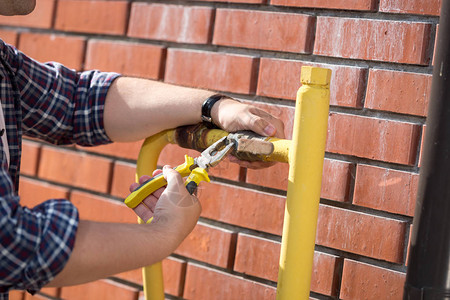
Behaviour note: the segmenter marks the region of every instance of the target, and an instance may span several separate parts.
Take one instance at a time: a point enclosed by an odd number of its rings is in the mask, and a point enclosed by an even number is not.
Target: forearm
[[[104,124],[106,132],[113,141],[132,141],[145,138],[166,129],[173,128],[184,125],[195,124],[201,121],[201,106],[204,100],[214,93],[209,91],[176,86],[155,81],[135,78],[119,77],[110,87],[107,95],[105,107]]]
[[[86,221],[80,221],[77,233],[75,245],[72,254],[65,267],[47,286],[52,286],[56,287],[79,284],[103,278],[125,271],[134,269],[160,261],[171,253],[177,245],[175,234],[168,233],[169,228],[164,228],[155,223],[147,225],[131,224],[101,223]]]

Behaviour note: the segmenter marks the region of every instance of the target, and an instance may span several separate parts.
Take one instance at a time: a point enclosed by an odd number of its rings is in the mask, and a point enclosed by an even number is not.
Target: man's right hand
[[[189,194],[179,173],[168,166],[164,166],[162,171],[156,169],[152,176],[155,176],[162,172],[164,177],[168,183],[167,186],[159,189],[149,196],[140,204],[134,208],[135,212],[145,223],[153,217],[151,224],[168,233],[168,238],[173,238],[176,248],[193,229],[197,222],[201,212],[201,206],[196,196]],[[139,180],[139,184],[135,183],[130,186],[130,191],[134,191],[138,186],[150,178],[149,176],[142,176]]]
[[[136,213],[145,221],[153,217],[153,222],[144,225],[121,223],[108,223],[80,220],[74,247],[68,262],[63,269],[47,286],[57,287],[80,284],[104,278],[122,272],[157,263],[172,253],[195,226],[201,211],[201,207],[197,197],[189,194],[179,173],[166,165],[162,170],[155,171],[153,176],[162,172],[168,183],[167,187],[158,190],[144,200],[143,204],[138,205],[135,209]],[[141,185],[150,176],[144,176],[140,180]],[[136,183],[131,186],[132,191],[140,185]]]

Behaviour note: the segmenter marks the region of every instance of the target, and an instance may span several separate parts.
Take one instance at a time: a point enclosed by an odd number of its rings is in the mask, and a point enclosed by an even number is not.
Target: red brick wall
[[[440,4],[440,0],[272,0],[243,0],[154,3],[133,1],[37,0],[36,12],[26,17],[0,17],[0,37],[39,60],[56,60],[78,70],[96,68],[183,85],[218,90],[255,103],[283,119],[286,124],[286,134],[290,137],[301,65],[312,65],[333,69],[329,126],[311,289],[311,297],[319,299],[401,299],[406,268],[405,264],[417,190],[419,161],[431,81],[431,65]],[[225,162],[211,172],[214,178],[210,184],[204,184],[198,193],[204,209],[198,226],[172,256],[164,261],[166,292],[171,298],[204,299],[274,299],[275,295],[288,169],[287,165],[279,164],[267,170],[246,170]],[[59,148],[28,140],[24,144],[21,189],[22,201],[31,206],[49,197],[67,197],[78,206],[82,218],[103,221],[135,222],[135,216],[121,204],[134,177],[134,168],[141,142],[104,146],[94,149],[77,147]],[[86,285],[60,289],[43,289],[42,294],[65,299],[137,299],[142,278],[137,270]],[[185,151],[171,145],[162,153],[159,163],[175,165],[183,161]],[[15,293],[13,299],[22,299],[23,294]],[[35,299],[28,294],[24,299]]]

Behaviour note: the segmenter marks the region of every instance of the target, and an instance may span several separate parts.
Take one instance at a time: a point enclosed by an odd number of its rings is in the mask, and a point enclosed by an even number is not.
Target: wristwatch
[[[213,122],[211,115],[211,110],[215,103],[225,97],[225,95],[219,94],[214,94],[206,99],[203,103],[202,106],[201,114],[201,118],[206,127],[211,128],[219,128]]]

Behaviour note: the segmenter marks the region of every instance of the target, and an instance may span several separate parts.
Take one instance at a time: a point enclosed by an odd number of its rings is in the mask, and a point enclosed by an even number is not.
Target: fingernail
[[[275,127],[272,125],[270,124],[264,128],[264,133],[268,135],[269,136],[274,135],[276,131]]]

